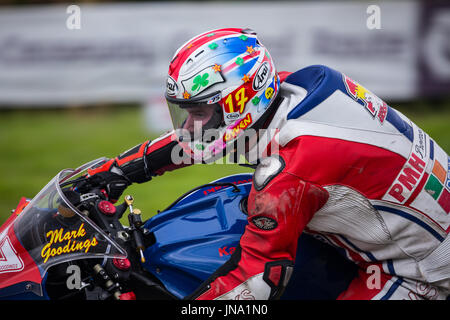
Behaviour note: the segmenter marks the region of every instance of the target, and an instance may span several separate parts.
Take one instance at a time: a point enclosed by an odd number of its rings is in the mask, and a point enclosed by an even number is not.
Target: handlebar
[[[140,210],[134,207],[134,198],[130,195],[125,196],[123,203],[116,205],[108,201],[106,196],[98,188],[78,189],[74,190],[73,185],[83,181],[84,176],[73,180],[64,182],[61,186],[66,199],[70,201],[71,205],[76,208],[85,215],[126,251],[127,255],[125,266],[113,261],[115,259],[104,259],[100,262],[96,259],[92,263],[92,259],[85,259],[82,264],[91,276],[89,285],[82,288],[85,292],[86,299],[120,299],[124,290],[139,291],[137,298],[150,296],[165,299],[176,299],[156,278],[152,279],[151,274],[145,271],[142,266],[145,261],[144,250],[155,243],[155,237],[149,230],[145,229]],[[58,211],[65,217],[72,217],[76,214],[70,207],[61,202]],[[128,218],[129,226],[123,226],[120,220],[128,209]],[[122,297],[129,297],[128,293]]]

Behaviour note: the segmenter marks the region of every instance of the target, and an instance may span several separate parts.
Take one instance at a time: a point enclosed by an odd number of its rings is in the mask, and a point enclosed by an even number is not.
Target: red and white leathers
[[[339,299],[445,299],[450,293],[450,237],[449,157],[436,142],[405,116],[391,108],[370,92],[352,80],[323,66],[315,66],[300,74],[302,70],[291,75],[282,83],[280,93],[282,100],[267,129],[274,134],[269,147],[275,151],[263,160],[263,156],[270,148],[265,146],[251,149],[249,156],[256,155],[262,160],[254,175],[254,183],[248,199],[248,224],[237,249],[228,262],[220,268],[189,298],[202,299],[266,299],[278,297],[289,279],[297,250],[297,241],[302,232],[310,233],[345,252],[346,256],[360,267],[358,275]]]

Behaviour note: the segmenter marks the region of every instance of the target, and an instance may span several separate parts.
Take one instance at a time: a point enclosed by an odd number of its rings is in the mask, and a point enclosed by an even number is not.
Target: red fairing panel
[[[18,283],[28,281],[37,283],[41,283],[42,279],[39,269],[34,261],[18,240],[15,234],[13,224],[17,216],[14,212],[2,227],[0,234],[0,288],[4,288]]]

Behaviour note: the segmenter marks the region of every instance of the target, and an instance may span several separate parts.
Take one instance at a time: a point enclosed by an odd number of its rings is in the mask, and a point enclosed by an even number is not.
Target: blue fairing
[[[180,298],[184,297],[191,293],[218,268],[227,261],[238,244],[247,223],[247,217],[241,209],[241,201],[249,194],[251,187],[252,174],[240,174],[220,179],[219,182],[232,182],[238,185],[240,192],[233,192],[233,187],[206,187],[198,190],[184,198],[168,210],[157,215],[147,221],[145,227],[154,233],[156,240],[155,244],[146,249],[144,254],[146,259],[144,267],[159,279],[171,293]],[[283,299],[333,299],[346,288],[350,280],[354,276],[355,266],[343,258],[332,248],[307,235],[303,235],[299,240],[299,246],[294,274],[284,295]]]
[[[0,289],[0,300],[50,300],[46,292],[44,287],[41,293],[41,284],[32,282],[27,281],[21,282],[5,288]],[[45,277],[41,283],[45,283],[46,279]]]
[[[145,227],[154,233],[157,242],[147,249],[144,254],[146,259],[145,267],[165,284],[167,289],[176,296],[181,298],[192,292],[221,265],[230,257],[230,248],[236,247],[247,223],[246,216],[240,209],[240,201],[249,193],[251,186],[251,177],[250,173],[224,178],[219,181],[224,182],[245,182],[238,185],[241,192],[232,192],[233,187],[224,187],[220,189],[216,187],[209,187],[203,188],[187,196],[170,209],[155,216],[146,222]]]

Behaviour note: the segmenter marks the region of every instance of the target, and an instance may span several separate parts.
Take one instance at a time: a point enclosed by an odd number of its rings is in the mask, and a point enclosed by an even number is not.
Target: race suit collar
[[[307,92],[304,88],[284,82],[281,85],[279,94],[282,100],[271,121],[265,130],[262,131],[263,134],[259,136],[258,143],[253,146],[245,156],[246,160],[250,163],[254,163],[256,159],[260,159],[265,156],[266,150],[270,143],[278,143],[278,132],[287,122],[287,116],[291,110],[297,106],[306,96]]]

